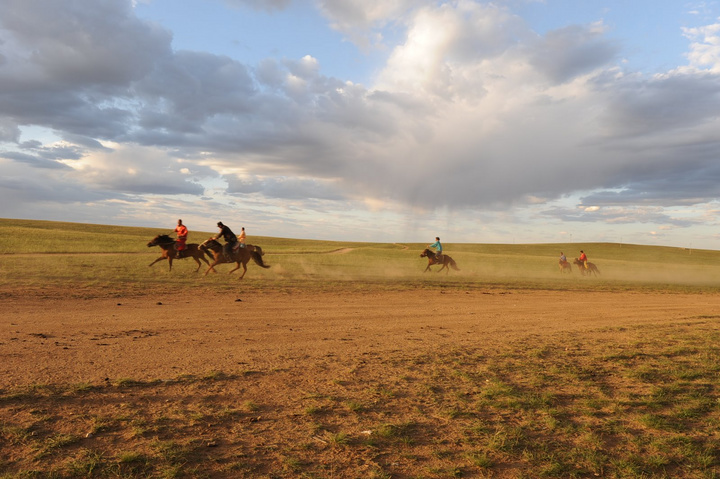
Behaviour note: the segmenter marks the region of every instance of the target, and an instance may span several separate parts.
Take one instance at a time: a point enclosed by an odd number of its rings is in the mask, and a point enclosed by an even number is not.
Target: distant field
[[[246,287],[283,288],[301,285],[305,288],[352,287],[404,288],[437,286],[463,288],[505,286],[524,288],[581,290],[586,289],[641,289],[683,291],[714,290],[720,283],[720,251],[607,243],[557,244],[445,244],[445,251],[456,260],[462,271],[448,274],[422,273],[427,263],[419,254],[425,245],[421,243],[394,244],[303,240],[256,236],[251,236],[248,242],[262,246],[271,269],[264,270],[251,263],[243,283]],[[0,219],[0,284],[23,285],[40,287],[47,283],[97,286],[105,284],[130,290],[143,290],[154,284],[176,287],[195,287],[199,283],[220,288],[232,286],[238,276],[226,276],[229,265],[218,266],[219,274],[202,277],[205,266],[195,275],[195,264],[189,259],[175,262],[173,271],[168,273],[167,262],[161,262],[148,269],[148,264],[160,255],[159,248],[145,246],[154,236],[170,230],[27,220]],[[602,272],[599,277],[582,277],[576,269],[570,274],[560,274],[556,261],[562,249],[570,259],[578,256],[582,248]],[[215,233],[191,231],[188,242],[200,243]]]

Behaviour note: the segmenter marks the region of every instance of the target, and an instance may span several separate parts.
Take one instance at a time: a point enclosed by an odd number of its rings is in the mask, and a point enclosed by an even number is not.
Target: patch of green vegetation
[[[684,292],[712,292],[720,281],[720,251],[607,243],[506,245],[498,244],[446,244],[446,252],[455,259],[461,270],[437,275],[438,267],[433,267],[432,272],[422,273],[428,261],[418,255],[426,245],[419,243],[395,244],[325,241],[253,236],[249,242],[262,246],[270,270],[251,265],[243,284],[246,289],[308,290],[429,289],[475,290],[479,289],[622,290]],[[39,294],[50,285],[64,287],[72,296],[96,295],[105,288],[105,294],[145,294],[149,291],[197,288],[198,284],[216,291],[233,291],[232,277],[225,274],[232,266],[222,265],[216,267],[219,273],[200,278],[195,272],[197,265],[190,259],[175,260],[171,273],[165,260],[148,269],[149,264],[161,254],[159,248],[145,246],[156,235],[170,231],[158,229],[41,221],[0,219],[0,254],[4,255],[0,286],[30,287]],[[567,253],[583,248],[602,272],[599,277],[582,277],[577,269],[571,274],[560,274],[556,259],[561,249]],[[188,241],[200,243],[215,233],[191,231]],[[532,354],[543,355],[542,349]]]

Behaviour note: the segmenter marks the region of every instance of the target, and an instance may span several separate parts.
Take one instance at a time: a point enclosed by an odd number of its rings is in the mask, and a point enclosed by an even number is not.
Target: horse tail
[[[457,266],[455,261],[451,258],[450,259],[450,265],[454,270],[459,271],[460,271],[459,267]]]
[[[270,266],[265,264],[264,263],[263,259],[261,254],[256,251],[251,251],[253,252],[250,252],[252,258],[257,265],[262,267],[263,268],[270,268]]]

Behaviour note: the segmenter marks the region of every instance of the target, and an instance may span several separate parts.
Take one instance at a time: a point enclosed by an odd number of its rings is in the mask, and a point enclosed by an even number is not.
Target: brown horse
[[[196,272],[200,269],[201,265],[200,259],[209,265],[209,262],[205,256],[205,253],[199,249],[199,245],[194,243],[186,244],[186,248],[181,251],[175,251],[175,239],[167,235],[158,235],[147,244],[148,247],[159,246],[162,250],[162,255],[148,266],[151,266],[160,261],[167,259],[170,272],[172,268],[173,259],[180,259],[192,257],[198,265]]]
[[[443,266],[438,271],[438,273],[447,268],[446,274],[449,273],[450,267],[457,271],[460,271],[455,262],[450,256],[443,254],[440,261],[437,260],[434,252],[429,249],[425,249],[420,255],[420,257],[428,257],[428,265],[424,271],[425,272],[429,271],[431,265],[440,264]]]
[[[198,248],[214,258],[213,262],[205,273],[206,276],[210,271],[216,272],[214,266],[224,263],[236,263],[236,267],[228,273],[234,272],[242,266],[243,272],[239,279],[243,278],[247,271],[247,264],[252,258],[255,263],[263,268],[269,268],[269,265],[264,264],[262,257],[264,254],[260,246],[247,245],[243,248],[239,248],[233,251],[233,256],[232,260],[228,260],[223,253],[223,245],[212,237],[204,242]]]
[[[582,261],[575,257],[573,264],[577,265],[582,275],[587,275],[589,276],[593,274],[597,276],[600,272],[595,264],[587,261],[587,270]]]
[[[563,261],[565,262],[559,262],[559,268],[561,273],[568,272],[572,273],[572,265],[567,261]]]

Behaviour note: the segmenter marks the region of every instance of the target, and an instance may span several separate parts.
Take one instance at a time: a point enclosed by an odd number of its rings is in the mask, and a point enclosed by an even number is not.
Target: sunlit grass
[[[438,274],[439,266],[434,266],[430,272],[423,273],[428,260],[418,257],[425,244],[390,244],[305,240],[252,236],[249,241],[261,246],[265,252],[264,261],[272,267],[264,270],[250,262],[242,287],[285,290],[298,288],[319,290],[380,288],[390,290],[428,288],[466,289],[489,288],[572,290],[637,290],[683,292],[713,291],[720,280],[720,251],[603,243],[577,245],[559,244],[509,245],[489,244],[445,244],[446,253],[454,258],[461,270]],[[166,288],[173,289],[205,287],[221,291],[235,288],[239,272],[228,275],[232,265],[218,265],[217,273],[204,276],[205,264],[196,272],[197,265],[190,259],[176,260],[170,272],[166,261],[147,267],[160,253],[160,248],[145,246],[156,234],[170,232],[157,229],[21,220],[0,219],[0,286],[23,286],[40,289],[60,286],[68,289],[70,295],[82,296],[85,288],[107,287],[106,293],[131,294]],[[600,277],[582,277],[576,268],[572,274],[559,273],[556,259],[561,249],[570,257],[582,247],[601,270]],[[194,231],[190,235],[189,242],[201,242],[214,233]]]

